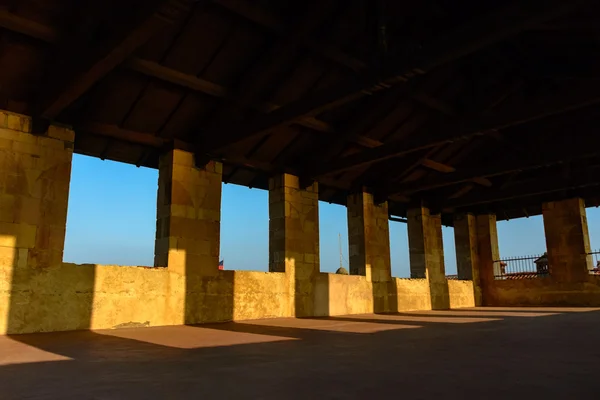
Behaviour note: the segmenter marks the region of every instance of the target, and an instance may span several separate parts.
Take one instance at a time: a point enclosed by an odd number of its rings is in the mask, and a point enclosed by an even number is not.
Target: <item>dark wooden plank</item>
[[[339,172],[349,169],[358,168],[425,149],[435,147],[445,143],[450,143],[469,139],[475,136],[484,135],[489,131],[515,126],[554,115],[578,109],[600,102],[600,92],[597,85],[579,85],[579,87],[570,87],[549,99],[544,99],[528,105],[504,109],[502,114],[490,115],[464,123],[457,123],[451,120],[447,124],[441,123],[437,129],[422,133],[417,137],[406,140],[397,141],[325,164],[314,176],[316,177]]]
[[[332,88],[310,94],[299,100],[252,122],[234,123],[218,127],[209,143],[203,142],[204,152],[209,148],[215,150],[251,136],[275,129],[301,116],[308,115],[316,115],[326,110],[351,101],[368,93],[384,89],[409,80],[416,75],[425,73],[435,68],[503,40],[536,23],[552,19],[569,11],[574,7],[582,4],[585,0],[568,2],[532,0],[499,10],[477,20],[470,24],[466,24],[457,31],[449,33],[423,49],[416,60],[407,61],[405,57],[391,62],[380,75],[369,71],[358,78],[342,82]]]
[[[47,86],[41,88],[39,101],[35,108],[35,113],[44,118],[51,119],[55,118],[93,85],[118,65],[135,50],[142,45],[154,35],[164,29],[189,11],[189,4],[191,0],[154,0],[145,2],[144,6],[137,4],[135,17],[126,21],[115,18],[115,25],[112,36],[106,41],[97,47],[95,46],[88,51],[78,48],[72,49],[72,62],[70,68],[62,69],[59,76],[50,77]],[[116,16],[121,15],[117,11]]]

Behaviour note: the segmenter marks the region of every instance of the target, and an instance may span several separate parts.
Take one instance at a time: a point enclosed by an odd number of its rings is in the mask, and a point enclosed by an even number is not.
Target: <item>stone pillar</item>
[[[300,188],[298,177],[288,174],[281,174],[269,179],[269,270],[273,272],[285,272],[290,278],[290,295],[296,300],[291,315],[299,316],[314,316],[314,298],[313,294],[316,278],[319,273],[319,227],[318,204],[318,184],[316,183],[305,189]]]
[[[495,214],[484,214],[476,216],[477,245],[479,252],[479,277],[481,288],[483,305],[492,305],[492,287],[495,277],[493,276],[501,274],[499,260],[499,251],[497,231],[496,218]]]
[[[433,309],[449,309],[449,294],[447,281],[445,275],[442,234],[441,227],[441,217],[439,214],[435,215],[430,214],[429,209],[425,207],[408,209],[407,215],[411,278],[425,278],[429,281],[431,301]]]
[[[454,220],[454,229],[458,279],[463,280],[472,280],[473,282],[475,305],[479,307],[482,303],[479,267],[479,253],[477,240],[476,217],[472,214],[456,214]]]
[[[47,288],[46,277],[51,276],[61,267],[64,247],[74,134],[72,130],[51,125],[45,135],[32,135],[30,117],[0,111],[0,333],[19,333],[27,331],[35,331],[36,327],[44,325],[47,320],[54,318],[51,314],[57,310],[53,301],[57,297],[45,298],[47,293],[52,293],[52,288]]]
[[[548,262],[551,276],[555,279],[562,282],[576,282],[586,280],[592,266],[591,257],[587,256],[590,252],[590,245],[584,201],[580,197],[561,201],[543,203],[543,215],[548,257]]]
[[[362,192],[348,196],[347,202],[349,245],[349,252],[350,274],[367,276],[367,279],[375,282],[391,280],[391,269],[388,212],[387,202],[379,205],[374,204],[372,194]]]
[[[155,255],[155,267],[167,267],[171,270],[182,275],[209,276],[218,274],[220,238],[220,221],[222,174],[222,164],[217,162],[211,162],[203,169],[195,168],[193,154],[182,150],[173,150],[161,156],[159,163],[159,178],[157,206],[157,221]]]

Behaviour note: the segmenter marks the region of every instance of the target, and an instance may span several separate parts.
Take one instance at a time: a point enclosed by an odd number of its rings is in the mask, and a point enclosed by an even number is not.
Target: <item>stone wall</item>
[[[589,276],[586,280],[579,282],[560,282],[550,277],[516,280],[496,280],[483,289],[489,294],[489,306],[589,306],[600,307],[600,276]]]
[[[430,285],[427,279],[389,279],[389,262],[384,261],[374,282],[365,276],[351,276],[320,273],[318,239],[318,185],[300,189],[297,177],[283,175],[273,179],[270,197],[272,272],[218,271],[221,165],[211,162],[203,169],[195,168],[189,153],[173,150],[161,158],[157,215],[156,268],[62,263],[74,134],[70,129],[52,126],[42,135],[31,135],[29,117],[0,112],[0,334],[165,325],[298,316],[319,316],[431,309]],[[461,291],[452,291],[450,304],[467,304]],[[373,220],[384,228],[384,218],[377,217]]]
[[[185,323],[186,303],[186,282],[183,276],[166,268],[130,267],[63,263],[60,267],[48,269],[44,274],[37,275],[25,286],[12,287],[4,274],[0,283],[0,334],[146,326],[177,325]],[[216,276],[204,277],[197,285],[194,296],[198,301],[197,323],[284,317],[292,317],[294,300],[289,294],[289,274],[268,272],[236,271],[220,271]],[[393,279],[388,283],[367,282],[367,277],[319,273],[314,290],[315,316],[362,314],[377,312],[398,312],[431,309],[428,281],[424,279]],[[469,307],[473,305],[472,287],[468,281],[449,281],[451,307]],[[26,299],[19,307],[19,312],[10,312],[11,298]]]

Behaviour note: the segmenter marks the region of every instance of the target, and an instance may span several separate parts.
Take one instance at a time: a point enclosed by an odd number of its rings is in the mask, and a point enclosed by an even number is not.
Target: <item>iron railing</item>
[[[449,280],[457,280],[459,279],[457,274],[453,275],[446,275],[446,279]]]
[[[548,276],[549,274],[548,262],[546,253],[543,254],[519,257],[510,257],[494,261],[494,275],[495,279],[505,280],[514,279],[528,279]]]
[[[592,266],[590,270],[590,274],[595,275],[600,275],[600,250],[595,250],[588,253],[587,252],[587,256],[591,258],[592,264],[591,263]]]

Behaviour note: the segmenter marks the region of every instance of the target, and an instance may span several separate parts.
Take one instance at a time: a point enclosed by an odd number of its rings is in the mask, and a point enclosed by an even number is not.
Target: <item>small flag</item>
[[[221,270],[225,269],[224,268],[224,260],[221,260],[218,265],[218,269]]]

